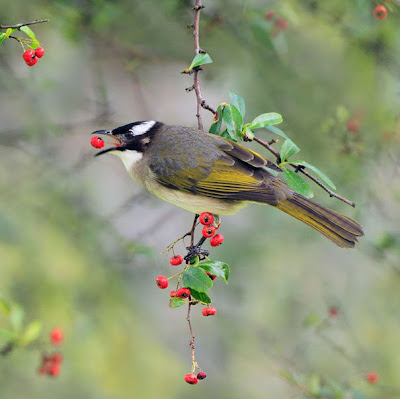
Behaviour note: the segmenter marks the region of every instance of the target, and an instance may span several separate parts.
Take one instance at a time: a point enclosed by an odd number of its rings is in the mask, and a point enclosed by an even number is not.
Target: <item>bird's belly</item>
[[[159,198],[191,212],[199,214],[203,212],[208,212],[221,215],[229,215],[235,213],[248,204],[244,201],[230,201],[193,194],[167,188],[154,181],[145,183],[146,188],[154,195]]]

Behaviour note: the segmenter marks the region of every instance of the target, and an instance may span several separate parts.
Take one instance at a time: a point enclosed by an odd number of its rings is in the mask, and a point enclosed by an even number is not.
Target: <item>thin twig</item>
[[[10,29],[8,28],[14,29],[18,29],[18,31],[21,27],[31,25],[38,24],[42,23],[49,22],[49,19],[42,19],[40,20],[35,20],[30,22],[17,24],[13,25],[1,25],[0,23],[0,29]]]
[[[334,197],[355,208],[356,203],[351,201],[336,193],[331,190],[316,178],[306,171],[303,167],[299,168],[299,165],[291,163],[289,164],[297,171],[303,174],[313,181],[322,188],[328,193],[330,197]],[[254,137],[254,141],[255,141],[267,149],[273,154],[274,154],[278,161],[278,165],[280,162],[280,155],[278,151],[273,148],[270,144],[261,139]]]
[[[194,372],[195,367],[196,363],[195,358],[195,348],[194,341],[195,339],[191,324],[190,315],[191,308],[192,304],[189,299],[188,308],[187,317],[186,319],[188,323],[189,328],[191,337],[189,345],[191,349],[192,363],[192,372]]]

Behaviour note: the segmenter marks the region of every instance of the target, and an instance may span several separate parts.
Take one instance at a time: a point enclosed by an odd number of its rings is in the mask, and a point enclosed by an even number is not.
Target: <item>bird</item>
[[[267,204],[288,214],[310,226],[342,248],[351,248],[355,246],[357,238],[364,235],[361,225],[356,221],[331,209],[324,207],[296,192],[269,169],[280,171],[279,167],[256,152],[235,141],[190,127],[170,125],[153,120],[133,122],[110,130],[96,130],[92,134],[98,136],[106,136],[114,140],[113,145],[97,153],[96,156],[109,153],[120,158],[131,178],[144,186],[150,193],[159,198],[196,214],[207,212],[217,215],[232,215],[250,203]]]

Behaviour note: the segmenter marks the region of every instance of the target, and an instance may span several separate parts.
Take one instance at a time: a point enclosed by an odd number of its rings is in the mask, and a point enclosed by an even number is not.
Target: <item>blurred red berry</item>
[[[200,371],[197,375],[197,379],[199,380],[202,380],[206,378],[207,376],[207,374],[206,373],[201,371],[201,373]]]
[[[215,280],[217,276],[215,275],[213,275],[207,271],[206,270],[206,274],[212,279],[210,280]]]
[[[335,318],[339,315],[339,311],[338,308],[334,307],[330,307],[329,310],[329,316],[333,318]]]
[[[34,66],[38,61],[38,59],[35,55],[31,60],[27,61],[26,62],[27,65],[30,66]]]
[[[48,372],[48,366],[45,364],[43,364],[39,367],[38,372],[41,375],[46,375]]]
[[[64,334],[62,328],[58,327],[56,327],[51,330],[50,337],[51,342],[55,345],[59,345],[63,342],[64,336]]]
[[[185,377],[185,381],[189,384],[190,384],[194,385],[198,383],[198,379],[195,374],[189,373],[191,374],[186,374]]]
[[[376,19],[384,20],[387,16],[387,10],[385,6],[381,5],[377,5],[374,10],[373,14]]]
[[[29,62],[34,56],[35,52],[33,49],[30,49],[26,50],[23,54],[23,56],[22,56],[25,61],[25,62]]]
[[[199,222],[204,225],[207,226],[212,224],[214,219],[213,214],[206,212],[203,213],[202,212],[199,218]]]
[[[36,47],[35,54],[38,58],[42,58],[45,52],[44,48],[42,47],[38,47],[37,49]]]
[[[202,230],[202,234],[205,238],[209,238],[213,236],[214,235],[216,230],[214,226],[210,225],[211,226],[204,226]]]
[[[60,373],[61,369],[61,365],[58,363],[53,363],[49,365],[48,370],[48,375],[54,376],[58,376]]]
[[[354,119],[353,120],[349,120],[346,125],[347,129],[349,132],[358,133],[360,129],[360,124],[358,120]]]
[[[181,287],[181,289],[180,287],[176,293],[176,296],[182,298],[188,298],[190,296],[191,292],[189,288]]]
[[[212,316],[216,314],[217,312],[216,308],[214,307],[205,307],[207,308],[203,308],[202,312],[203,316]]]
[[[177,296],[176,293],[178,292],[174,291],[171,291],[170,294],[171,299],[172,298]]]
[[[182,264],[183,260],[183,257],[180,255],[176,255],[170,258],[170,263],[172,266],[176,266]]]
[[[210,245],[214,247],[218,246],[222,244],[224,240],[224,238],[222,234],[216,234],[215,236],[211,238],[210,243]]]
[[[156,283],[159,288],[162,289],[163,289],[167,288],[169,283],[167,278],[165,276],[161,275],[159,275],[156,279]]]
[[[370,384],[374,384],[378,382],[379,377],[378,373],[374,372],[368,372],[366,375],[367,382],[368,381]]]
[[[274,10],[272,10],[268,11],[265,15],[265,18],[267,21],[271,21],[274,17],[276,13]]]
[[[63,360],[63,357],[61,353],[60,352],[56,352],[49,356],[47,360],[53,363],[56,363],[61,364]]]
[[[276,24],[281,30],[283,30],[287,28],[288,26],[288,22],[283,18],[281,17],[277,19]]]
[[[95,148],[99,148],[97,149],[103,148],[105,144],[103,139],[99,138],[100,137],[93,136],[90,141],[91,145]]]

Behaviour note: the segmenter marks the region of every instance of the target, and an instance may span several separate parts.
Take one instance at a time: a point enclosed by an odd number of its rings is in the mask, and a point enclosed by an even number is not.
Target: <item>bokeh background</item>
[[[168,309],[168,293],[157,288],[153,281],[158,274],[173,274],[167,257],[160,252],[191,225],[192,215],[148,195],[130,180],[121,162],[112,156],[95,159],[89,141],[92,130],[110,128],[137,120],[155,119],[171,124],[196,126],[195,95],[184,90],[192,84],[192,77],[180,74],[193,58],[193,37],[185,25],[193,21],[192,1],[176,0],[74,0],[0,1],[0,23],[9,24],[47,17],[52,22],[32,27],[47,52],[35,67],[28,68],[21,58],[22,49],[15,40],[6,40],[0,48],[0,290],[3,297],[24,307],[26,322],[39,319],[43,324],[43,340],[54,325],[65,329],[64,362],[59,378],[38,377],[40,353],[34,345],[0,357],[0,397],[4,399],[41,398],[193,398],[400,398],[400,263],[399,95],[400,5],[393,1],[383,1],[390,11],[383,21],[373,18],[374,0],[287,0],[283,1],[237,0],[203,1],[200,44],[215,60],[200,73],[203,96],[213,107],[229,99],[229,89],[245,97],[248,121],[260,113],[275,111],[284,116],[283,130],[300,146],[302,158],[324,170],[336,183],[339,193],[358,203],[354,210],[315,187],[317,201],[359,220],[367,233],[355,250],[341,250],[303,224],[271,208],[253,205],[223,221],[224,245],[212,250],[212,258],[226,261],[231,267],[229,286],[217,280],[211,293],[219,315],[205,319],[196,307],[192,310],[198,361],[209,377],[193,388],[183,381],[184,374],[190,372],[190,350],[185,308]],[[289,24],[271,40],[268,31],[274,27],[263,16],[272,9]],[[372,386],[365,381],[366,372],[379,372],[379,382]],[[350,119],[360,122],[359,133],[349,132],[345,126]],[[10,328],[8,315],[0,313],[0,328]],[[212,114],[202,111],[206,126],[212,121]],[[328,312],[333,306],[340,312],[334,319]],[[258,136],[272,138],[265,131]]]

